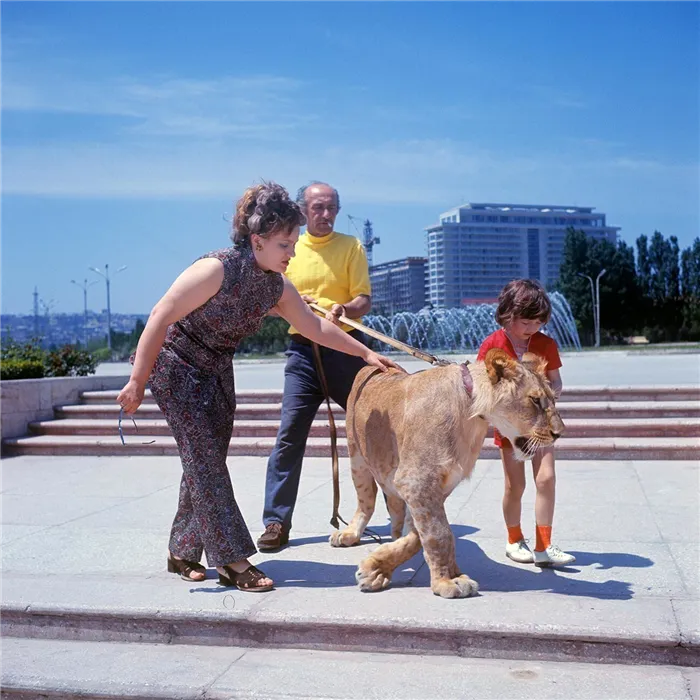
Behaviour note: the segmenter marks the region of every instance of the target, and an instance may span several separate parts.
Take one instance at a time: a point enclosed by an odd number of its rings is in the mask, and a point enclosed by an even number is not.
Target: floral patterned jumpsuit
[[[279,301],[283,290],[283,277],[278,273],[264,271],[257,266],[250,246],[247,242],[230,248],[212,252],[202,257],[220,259],[224,267],[223,283],[217,294],[169,328],[149,379],[149,383],[154,399],[163,412],[177,443],[183,468],[178,508],[172,527],[169,547],[172,554],[183,559],[199,561],[205,550],[209,567],[221,566],[245,559],[257,551],[235,499],[226,461],[227,452],[232,433],[236,403],[232,360],[239,340],[258,331],[266,313]]]

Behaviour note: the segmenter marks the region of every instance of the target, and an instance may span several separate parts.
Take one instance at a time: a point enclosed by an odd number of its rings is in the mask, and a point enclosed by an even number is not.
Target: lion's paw
[[[360,539],[353,530],[346,529],[342,531],[336,530],[330,535],[329,542],[332,547],[349,547],[358,543]]]
[[[465,574],[459,576],[451,579],[439,579],[432,584],[432,589],[435,595],[438,595],[444,598],[465,598],[475,595],[479,589],[478,583]]]
[[[361,562],[355,574],[356,579],[362,591],[377,591],[385,589],[389,586],[391,579],[391,572],[385,572],[378,566],[376,561],[371,556]]]

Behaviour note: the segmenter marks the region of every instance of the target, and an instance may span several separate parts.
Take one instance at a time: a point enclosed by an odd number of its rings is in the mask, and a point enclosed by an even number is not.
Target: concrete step
[[[653,418],[700,418],[700,401],[646,401],[626,402],[591,401],[561,403],[559,408],[562,419],[587,419],[603,421],[608,419]],[[117,404],[58,405],[54,411],[57,418],[90,419],[108,419],[118,417],[120,410]],[[253,404],[238,403],[235,416],[240,420],[279,420],[281,413],[281,403]],[[162,417],[160,409],[153,403],[143,403],[136,412],[136,419],[156,419]],[[344,410],[336,405],[333,409],[335,418],[344,418]],[[326,409],[322,407],[319,414]]]
[[[274,698],[278,700],[336,698],[356,700],[379,697],[408,700],[474,698],[489,700],[527,697],[554,700],[646,699],[687,700],[696,675],[695,669],[663,665],[653,666],[483,658],[461,658],[452,656],[330,651],[229,646],[200,646],[188,644],[161,644],[4,638],[2,696],[9,699],[47,698],[84,699],[221,700]]]
[[[619,387],[597,386],[566,387],[560,403],[591,401],[700,401],[700,386],[623,386]],[[237,399],[240,404],[281,403],[282,399],[282,392],[277,390],[248,390],[237,392]],[[84,403],[110,404],[115,402],[119,392],[115,390],[83,392],[82,399]],[[146,391],[144,402],[149,403],[154,401],[150,391]]]
[[[700,418],[659,418],[619,419],[615,418],[603,421],[584,419],[568,419],[566,423],[566,434],[567,438],[580,437],[700,437]],[[33,434],[50,435],[113,435],[115,431],[115,419],[91,419],[67,418],[65,419],[32,422],[28,427]],[[276,437],[280,421],[268,420],[235,420],[232,437]],[[124,435],[171,435],[170,430],[164,418],[156,419],[143,419],[139,418],[136,429],[131,420],[123,421],[122,427]],[[311,426],[310,437],[328,437],[330,428],[324,412]],[[346,437],[345,420],[337,420],[336,425],[339,437]],[[494,432],[490,428],[489,437]]]
[[[3,454],[8,455],[14,454],[55,455],[177,455],[175,440],[171,436],[139,434],[126,436],[126,445],[122,444],[117,432],[115,423],[113,435],[37,435],[3,440]],[[557,459],[650,460],[700,460],[700,439],[684,437],[642,438],[561,438],[557,443]],[[230,442],[228,454],[234,456],[268,456],[274,447],[275,439],[271,437],[233,437]],[[330,440],[326,438],[308,438],[305,455],[308,457],[330,457]],[[481,459],[494,459],[499,457],[498,451],[488,439],[482,447]],[[338,438],[339,456],[347,456],[347,441],[343,438]]]

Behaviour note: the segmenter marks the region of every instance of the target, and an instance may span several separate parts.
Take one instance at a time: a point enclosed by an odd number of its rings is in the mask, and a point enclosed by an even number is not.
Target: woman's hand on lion
[[[386,372],[388,368],[396,369],[404,373],[407,373],[405,369],[387,357],[369,350],[367,354],[364,358],[367,363],[380,369],[381,371]]]

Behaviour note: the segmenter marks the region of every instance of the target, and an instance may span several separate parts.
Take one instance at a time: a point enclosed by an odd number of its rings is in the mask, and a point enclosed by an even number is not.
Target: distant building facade
[[[526,277],[539,279],[547,288],[558,279],[566,230],[570,227],[584,231],[588,236],[616,242],[619,228],[606,225],[606,215],[590,207],[481,203],[469,203],[441,214],[438,224],[426,228],[428,255],[428,302],[437,307],[457,307],[467,303],[495,300],[503,286],[512,279]]]
[[[372,266],[370,270],[370,276],[372,291],[372,313],[384,315],[392,315],[401,311],[418,311],[426,305],[426,270],[427,260],[423,257],[408,257]]]

